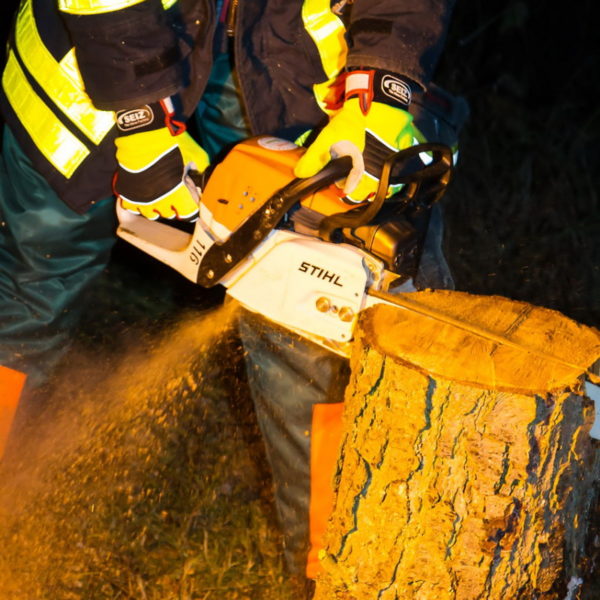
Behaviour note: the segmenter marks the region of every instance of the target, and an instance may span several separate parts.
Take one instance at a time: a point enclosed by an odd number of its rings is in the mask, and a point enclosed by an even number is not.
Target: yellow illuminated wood
[[[336,504],[327,534],[327,551],[322,553],[323,574],[318,582],[315,600],[462,600],[522,598],[557,600],[565,599],[567,583],[585,575],[584,545],[590,535],[588,514],[597,498],[595,484],[600,475],[600,462],[589,434],[594,408],[581,389],[584,374],[600,356],[600,334],[553,311],[497,297],[484,297],[452,292],[422,292],[406,296],[418,312],[380,305],[365,312],[351,360],[352,378],[346,396],[344,436],[336,481]]]

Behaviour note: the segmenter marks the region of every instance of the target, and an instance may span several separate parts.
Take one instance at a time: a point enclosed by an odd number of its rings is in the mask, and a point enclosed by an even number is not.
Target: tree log
[[[320,553],[323,571],[317,582],[315,600],[464,600],[487,599],[559,600],[577,597],[587,570],[584,547],[590,533],[590,514],[596,500],[600,469],[596,444],[589,435],[595,409],[583,390],[583,376],[598,381],[589,371],[600,356],[600,331],[580,325],[557,312],[498,297],[484,297],[455,292],[420,292],[399,297],[411,307],[408,311],[382,304],[364,313],[351,359],[352,377],[346,396],[343,438],[335,481],[336,499],[326,536],[326,549]]]

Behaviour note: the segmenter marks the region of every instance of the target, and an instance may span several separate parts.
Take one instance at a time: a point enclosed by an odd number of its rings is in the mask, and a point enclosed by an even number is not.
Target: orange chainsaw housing
[[[236,145],[211,174],[202,195],[201,203],[208,211],[214,220],[231,232],[235,232],[243,223],[266,203],[275,193],[295,179],[293,171],[296,164],[306,150],[290,142],[279,138],[263,136],[249,139]],[[342,200],[343,192],[336,185],[331,185],[306,197],[301,201],[301,205],[316,211],[325,216],[350,210],[357,205],[347,203]]]

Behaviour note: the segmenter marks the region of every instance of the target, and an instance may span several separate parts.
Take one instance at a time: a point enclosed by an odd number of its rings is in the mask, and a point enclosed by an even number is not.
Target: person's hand
[[[183,123],[169,117],[173,116],[162,102],[155,105],[149,105],[133,111],[122,111],[117,114],[117,124],[123,133],[115,141],[118,166],[113,187],[123,208],[152,220],[159,218],[175,219],[191,221],[197,219],[199,196],[198,191],[187,175],[190,170],[203,172],[209,164],[208,156],[186,131]],[[130,124],[151,119],[150,123],[134,126]],[[163,114],[157,115],[162,108]]]
[[[384,160],[391,154],[418,143],[421,136],[412,123],[412,117],[407,110],[410,99],[410,87],[408,94],[408,102],[385,102],[373,101],[373,97],[387,100],[380,95],[372,95],[373,82],[366,88],[371,90],[366,98],[361,87],[358,94],[355,89],[346,88],[346,99],[340,109],[334,113],[329,122],[322,130],[296,165],[295,175],[302,178],[309,177],[321,170],[331,159],[346,155],[352,156],[353,168],[343,184],[343,190],[350,201],[361,202],[374,196],[377,189]],[[398,191],[391,185],[388,190],[388,196]]]

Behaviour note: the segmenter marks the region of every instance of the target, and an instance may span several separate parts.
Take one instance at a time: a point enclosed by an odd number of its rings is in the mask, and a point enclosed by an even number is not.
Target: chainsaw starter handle
[[[400,173],[393,176],[393,184],[404,184],[401,200],[405,207],[418,201],[421,205],[428,208],[442,197],[451,178],[453,163],[452,152],[449,146],[436,143],[424,143],[409,147],[389,155],[384,162],[376,194],[372,201],[364,203],[349,211],[330,215],[321,222],[319,229],[319,237],[325,241],[333,241],[334,234],[338,229],[345,228],[354,229],[370,223],[380,211],[385,201],[393,172]],[[432,154],[431,161],[423,167],[424,162],[419,157],[424,154]],[[412,170],[411,162],[419,165],[418,169]]]

